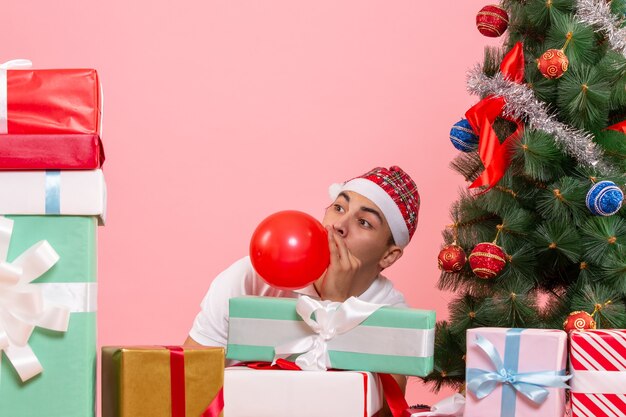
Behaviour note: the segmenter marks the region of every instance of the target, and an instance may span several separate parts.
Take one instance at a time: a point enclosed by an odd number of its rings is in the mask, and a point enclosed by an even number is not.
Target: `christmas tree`
[[[449,321],[437,323],[434,372],[425,379],[437,390],[445,385],[460,389],[465,381],[465,330],[477,327],[564,328],[626,328],[626,210],[621,210],[626,167],[626,0],[508,0],[497,6],[487,6],[476,15],[478,29],[487,36],[505,36],[502,48],[486,48],[484,62],[468,73],[468,89],[479,100],[451,130],[451,142],[462,152],[450,165],[470,183],[451,208],[452,223],[443,232],[445,243],[439,257],[441,272],[438,288],[454,292]]]

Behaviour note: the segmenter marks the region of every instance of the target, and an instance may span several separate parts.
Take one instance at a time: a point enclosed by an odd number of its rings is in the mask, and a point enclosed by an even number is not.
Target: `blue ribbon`
[[[501,411],[501,417],[515,417],[516,391],[525,396],[536,404],[542,404],[550,393],[545,387],[569,388],[565,382],[572,377],[565,375],[565,370],[557,371],[550,371],[518,373],[518,367],[520,348],[520,334],[525,329],[509,329],[506,336],[504,362],[493,344],[489,340],[477,334],[475,344],[487,354],[495,369],[493,372],[474,368],[467,368],[467,387],[479,400],[491,394],[498,384],[503,384]]]
[[[56,215],[60,214],[60,171],[56,170],[54,171],[50,170],[45,172],[45,213],[48,215]]]

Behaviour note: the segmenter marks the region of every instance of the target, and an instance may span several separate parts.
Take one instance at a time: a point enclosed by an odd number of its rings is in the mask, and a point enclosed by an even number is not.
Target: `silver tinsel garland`
[[[624,19],[617,16],[612,13],[610,7],[610,2],[603,0],[577,0],[577,6],[576,19],[585,24],[592,26],[597,30],[601,31],[606,36],[610,46],[616,51],[620,53],[626,57],[626,28],[620,27],[624,23]]]
[[[604,160],[603,153],[593,142],[593,135],[574,128],[557,120],[554,114],[549,113],[546,105],[536,98],[532,89],[525,85],[516,83],[504,78],[503,73],[498,73],[492,78],[484,74],[481,67],[479,65],[468,73],[467,87],[469,92],[481,96],[492,95],[504,97],[506,101],[504,114],[524,121],[533,129],[545,131],[553,136],[558,146],[566,153],[577,160],[580,165],[594,168],[601,176],[607,176],[616,173],[615,169]]]

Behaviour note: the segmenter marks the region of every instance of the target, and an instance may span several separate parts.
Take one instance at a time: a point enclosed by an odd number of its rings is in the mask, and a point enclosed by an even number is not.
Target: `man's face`
[[[337,233],[342,237],[351,253],[361,261],[363,267],[375,269],[388,248],[391,237],[391,232],[389,226],[380,209],[370,200],[358,193],[347,191],[340,193],[334,202],[327,208],[322,222],[323,226],[332,226]]]

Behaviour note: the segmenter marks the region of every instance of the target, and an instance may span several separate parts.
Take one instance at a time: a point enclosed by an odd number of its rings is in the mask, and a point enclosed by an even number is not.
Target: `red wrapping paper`
[[[573,376],[570,381],[571,391],[572,417],[613,417],[626,415],[626,329],[598,329],[596,330],[576,331],[570,332],[570,372]]]
[[[26,69],[12,70],[8,69],[7,74],[7,134],[69,134],[73,133],[92,134],[100,134],[101,104],[100,88],[97,72],[93,69],[62,69],[34,70]]]
[[[6,134],[0,136],[0,170],[91,170],[101,168],[105,158],[101,141],[98,135],[69,134],[59,135],[20,135]]]

